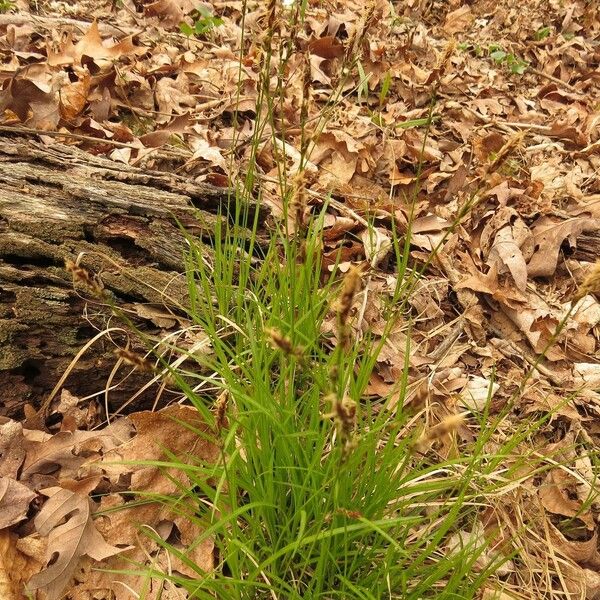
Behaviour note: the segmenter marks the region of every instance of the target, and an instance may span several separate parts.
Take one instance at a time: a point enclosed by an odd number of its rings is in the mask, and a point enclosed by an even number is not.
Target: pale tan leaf
[[[48,545],[46,553],[47,567],[30,578],[28,588],[32,590],[43,589],[49,600],[58,599],[70,580],[79,560],[83,555],[87,555],[97,561],[101,561],[124,550],[106,543],[92,522],[90,502],[88,496],[81,496],[65,489],[55,487],[44,491],[50,497],[34,520],[37,532],[42,536],[48,536]]]
[[[77,61],[80,61],[83,56],[87,56],[94,59],[103,60],[116,59],[125,54],[133,53],[136,49],[132,42],[131,37],[128,37],[117,43],[113,44],[105,43],[101,38],[98,27],[98,23],[94,21],[85,35],[74,47],[74,55]]]
[[[81,76],[79,80],[62,86],[59,91],[59,99],[60,97],[59,108],[61,117],[66,120],[72,120],[83,112],[88,100],[88,96],[90,92],[90,72],[86,69],[80,72]]]
[[[6,529],[0,530],[0,598],[3,600],[27,600],[23,592],[25,582],[31,575],[39,569],[39,564],[20,552],[16,544],[17,536],[11,533]]]
[[[561,246],[567,239],[571,247],[575,247],[577,237],[587,231],[597,231],[600,226],[600,220],[581,217],[571,218],[558,222],[544,216],[539,219],[532,232],[536,243],[536,249],[527,266],[527,271],[530,277],[551,276],[555,271]]]
[[[0,530],[9,527],[17,523],[26,517],[30,502],[36,497],[35,493],[21,483],[7,477],[0,477]]]
[[[475,18],[469,5],[466,4],[447,14],[443,27],[446,32],[451,34],[466,31],[469,27]]]
[[[107,451],[119,445],[128,440],[131,434],[131,423],[126,419],[121,419],[105,429],[97,431],[66,431],[60,432],[49,438],[38,441],[26,441],[27,455],[23,467],[22,478],[27,479],[37,473],[53,473],[60,470],[60,475],[64,477],[75,477],[80,466],[92,457],[96,456],[100,450]]]
[[[10,420],[0,425],[0,476],[15,478],[26,456],[24,445],[23,429],[21,424]]]
[[[364,245],[366,258],[370,262],[372,267],[377,267],[388,254],[391,251],[392,245],[391,239],[383,228],[378,228],[370,227],[361,233],[361,239]]]
[[[520,291],[525,291],[527,284],[527,267],[525,259],[519,246],[513,237],[513,231],[511,225],[506,225],[497,232],[487,260],[490,264],[499,263],[507,268],[510,272],[515,282],[516,286]],[[503,272],[499,267],[498,272]]]

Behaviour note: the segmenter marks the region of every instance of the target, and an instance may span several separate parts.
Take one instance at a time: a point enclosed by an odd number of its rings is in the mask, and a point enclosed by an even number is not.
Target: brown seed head
[[[145,357],[133,351],[126,348],[117,348],[114,353],[126,363],[131,365],[140,371],[145,372],[154,372],[154,365]]]
[[[521,143],[525,137],[527,131],[523,130],[511,137],[502,147],[498,152],[491,163],[486,167],[486,174],[489,174],[498,170],[506,160]]]
[[[337,312],[340,325],[344,326],[347,322],[353,303],[356,294],[359,290],[362,276],[362,268],[352,265],[345,276],[342,285],[341,294],[337,304]]]
[[[414,445],[414,449],[420,452],[426,452],[434,442],[447,436],[454,432],[464,421],[464,415],[460,414],[453,414],[446,417],[438,424],[425,431],[419,438]]]
[[[219,396],[215,402],[213,407],[215,415],[216,427],[219,432],[227,428],[229,424],[227,416],[227,411],[229,396],[228,392],[224,390]]]
[[[351,451],[355,448],[356,444],[354,433],[357,421],[357,405],[355,401],[347,397],[340,399],[337,395],[332,393],[327,396],[325,400],[331,402],[331,412],[323,417],[333,419],[342,447],[342,460],[345,461]]]
[[[292,191],[290,203],[290,211],[294,220],[297,233],[298,232],[302,232],[305,227],[305,213],[307,205],[307,195],[306,184],[304,175],[305,171],[299,171],[294,177],[292,183]]]
[[[82,284],[90,290],[95,296],[102,296],[104,292],[104,287],[98,275],[94,274],[84,267],[69,259],[65,259],[65,269],[72,274],[74,283],[78,283]]]
[[[579,287],[573,297],[573,302],[577,302],[585,296],[593,293],[600,294],[600,261],[597,261],[590,269]]]
[[[274,348],[281,350],[285,354],[300,357],[303,355],[303,348],[299,346],[295,346],[292,341],[278,330],[274,328],[266,327],[265,332],[269,338],[269,340]]]

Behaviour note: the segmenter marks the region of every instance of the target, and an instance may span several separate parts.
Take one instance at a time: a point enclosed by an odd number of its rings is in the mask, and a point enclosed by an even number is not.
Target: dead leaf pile
[[[324,208],[322,276],[341,275],[358,263],[366,268],[351,314],[355,335],[385,340],[364,395],[374,410],[411,411],[420,426],[432,429],[454,414],[507,414],[497,435],[505,441],[527,419],[552,416],[531,443],[538,456],[553,457],[543,475],[528,471],[500,502],[491,499],[472,526],[446,544],[449,553],[466,540],[491,540],[489,559],[522,551],[528,558],[508,564],[497,590],[487,589],[483,597],[519,597],[525,580],[533,597],[600,597],[595,467],[587,459],[600,444],[600,307],[597,293],[570,302],[600,252],[600,10],[597,2],[582,0],[383,1],[308,2],[302,24],[293,24],[294,9],[277,2],[274,20],[267,3],[227,1],[209,3],[217,24],[194,36],[181,33],[197,23],[196,3],[188,0],[128,0],[95,4],[82,2],[18,3],[18,10],[0,16],[0,126],[40,136],[46,144],[62,141],[128,164],[177,172],[224,187],[253,168],[262,203],[270,208],[272,220],[281,219],[295,186],[304,186],[307,200],[301,215],[290,216],[290,232]],[[141,563],[166,561],[157,545],[139,546],[138,526],[146,526],[184,546],[200,534],[192,520],[173,520],[157,504],[110,512],[126,502],[117,490],[138,489],[174,495],[174,482],[155,470],[112,465],[161,455],[153,441],[154,431],[169,431],[166,413],[133,415],[97,431],[82,431],[90,415],[74,406],[68,428],[51,436],[3,422],[0,440],[0,519],[7,564],[26,564],[18,573],[34,573],[33,586],[55,594],[74,576],[84,597],[103,598],[95,590],[111,588],[103,574],[91,570],[94,559],[114,568],[130,557]],[[444,457],[456,455],[461,442],[477,438],[476,419],[468,419],[431,452]],[[215,450],[181,435],[181,451],[213,461]],[[156,305],[139,309],[161,328],[180,324]],[[406,259],[404,298],[389,306],[398,278],[397,262]],[[195,547],[193,561],[210,569],[211,549],[208,541]],[[255,104],[266,81],[273,104],[271,117]],[[114,591],[120,599],[142,582],[124,579]],[[335,316],[323,326],[324,341],[335,342]],[[15,579],[2,575],[0,589],[16,589]],[[406,391],[399,382],[407,363],[410,375]],[[125,230],[114,215],[115,236]],[[186,564],[171,565],[191,576]],[[56,538],[70,540],[59,551]]]
[[[189,489],[189,480],[182,470],[148,466],[148,462],[165,460],[166,456],[178,456],[183,464],[212,464],[218,459],[218,448],[210,442],[210,432],[193,408],[175,405],[158,412],[134,413],[98,430],[61,431],[53,435],[26,429],[14,421],[6,420],[1,424],[2,440],[8,442],[0,455],[0,501],[5,563],[0,570],[0,585],[12,590],[2,597],[10,600],[23,598],[24,588],[31,592],[40,591],[47,600],[62,598],[130,598],[128,590],[144,588],[143,577],[126,574],[133,563],[140,567],[164,568],[168,559],[171,571],[192,577],[213,567],[213,541],[209,538],[198,544],[202,532],[197,515],[198,507],[181,495],[182,489]],[[166,551],[145,532],[152,532],[172,544],[198,568],[193,571],[183,559],[166,556]],[[175,514],[168,503],[153,501],[152,493],[178,501],[178,510]],[[160,588],[149,592],[148,598],[160,598]],[[19,561],[24,566],[15,571],[10,561]],[[97,569],[114,569],[124,574],[107,573]]]

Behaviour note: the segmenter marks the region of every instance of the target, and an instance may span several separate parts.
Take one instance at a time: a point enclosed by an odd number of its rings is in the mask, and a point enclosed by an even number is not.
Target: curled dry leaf
[[[524,291],[527,285],[527,267],[524,257],[520,248],[513,236],[513,229],[510,225],[506,225],[497,232],[491,249],[488,258],[489,264],[499,263],[507,268],[510,272],[518,289]],[[497,270],[502,273],[502,268]]]
[[[572,541],[567,539],[560,530],[553,525],[550,521],[547,521],[550,537],[550,541],[558,553],[572,560],[581,566],[585,565],[587,568],[596,569],[600,568],[600,556],[597,546],[598,536],[596,531],[588,540],[582,541]]]
[[[9,532],[8,528],[0,531],[0,597],[3,600],[27,600],[22,592],[25,583],[32,573],[38,570],[39,566],[36,561],[31,559],[19,551],[16,544],[17,536]]]
[[[87,104],[90,91],[90,73],[86,68],[79,72],[80,77],[78,81],[61,86],[59,93],[59,106],[61,117],[66,120],[71,120],[81,114]]]
[[[14,480],[7,477],[0,477],[0,530],[9,527],[19,522],[25,518],[31,501],[35,498],[36,494],[22,484]]]
[[[589,510],[585,511],[581,510],[583,506],[581,500],[571,498],[569,493],[576,494],[577,486],[578,482],[574,477],[563,470],[557,468],[549,472],[544,482],[538,490],[538,494],[545,509],[552,513],[568,517],[576,517],[583,521],[589,530],[593,530],[595,527],[594,519]]]
[[[576,245],[576,238],[584,232],[597,230],[600,226],[600,220],[582,217],[570,218],[560,222],[555,221],[546,216],[542,216],[534,226],[533,231],[536,249],[527,266],[527,272],[530,277],[545,277],[553,275],[556,270],[560,248],[564,241],[568,240],[572,248]]]
[[[373,268],[377,267],[389,253],[392,247],[392,243],[384,228],[369,227],[361,233],[361,239],[364,245],[366,258]]]
[[[15,478],[25,458],[26,452],[23,443],[24,441],[22,425],[12,420],[8,420],[7,422],[0,425],[0,476]]]

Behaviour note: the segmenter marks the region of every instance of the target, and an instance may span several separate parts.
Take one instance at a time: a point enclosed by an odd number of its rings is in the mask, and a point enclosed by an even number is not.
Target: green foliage
[[[13,9],[16,5],[14,1],[15,0],[0,0],[0,13],[5,13]]]
[[[193,388],[176,372],[171,373],[185,394],[212,426],[222,457],[217,464],[184,465],[172,459],[193,480],[177,499],[159,498],[181,512],[191,504],[194,513],[185,515],[204,531],[194,544],[214,539],[217,564],[208,574],[157,535],[155,541],[198,573],[194,579],[152,571],[152,577],[175,580],[196,599],[327,599],[466,600],[478,597],[485,581],[511,553],[485,556],[486,541],[475,536],[456,546],[451,538],[476,530],[480,509],[515,485],[525,461],[532,471],[540,459],[520,446],[545,420],[524,423],[501,443],[489,443],[507,414],[490,416],[488,409],[469,411],[479,433],[447,457],[414,450],[420,436],[417,414],[404,403],[409,387],[411,345],[409,300],[422,273],[410,267],[411,224],[401,236],[393,231],[392,248],[395,286],[386,305],[382,335],[342,335],[334,317],[344,283],[337,268],[323,269],[323,223],[330,199],[306,223],[298,221],[297,203],[303,194],[301,169],[310,156],[302,154],[299,172],[291,181],[283,159],[278,181],[284,216],[266,241],[258,232],[260,197],[256,161],[266,137],[277,131],[276,122],[284,107],[285,60],[279,61],[279,86],[271,86],[271,45],[267,37],[248,164],[243,179],[236,182],[213,232],[214,257],[208,259],[199,240],[188,234],[187,277],[193,327],[210,341],[211,353],[189,353],[188,360],[197,363],[185,378],[199,383]],[[407,346],[398,350],[406,359],[399,361],[398,390],[378,403],[366,398],[366,391],[382,345],[401,326]],[[520,73],[528,64],[500,48],[463,47]],[[205,10],[193,25],[180,28],[187,35],[202,35],[218,24]],[[370,78],[358,60],[358,102],[368,100]],[[399,122],[397,128],[425,127],[425,140],[434,117],[432,108],[428,117]],[[336,398],[356,410],[349,427],[341,427]],[[379,107],[385,102],[392,82],[389,73],[380,84]],[[325,126],[323,122],[300,123],[313,134]],[[342,77],[329,105],[348,87]],[[296,215],[296,231],[289,231],[286,223]],[[220,409],[211,405],[217,395]],[[339,72],[350,72],[348,63]]]
[[[221,26],[224,22],[222,18],[214,16],[209,10],[202,6],[200,6],[191,13],[190,15],[193,21],[193,26],[186,22],[180,23],[179,27],[181,32],[189,37],[194,36],[200,37],[205,35],[216,27]]]
[[[486,56],[496,63],[505,66],[513,74],[517,74],[522,75],[527,70],[529,63],[512,53],[506,51],[499,44],[492,44],[486,49],[477,44],[466,43],[462,43],[458,45],[459,50],[471,52],[475,56],[479,58]]]
[[[529,63],[518,57],[515,54],[507,52],[497,45],[490,45],[488,49],[488,56],[495,62],[499,64],[503,64],[514,74],[523,74],[529,65]]]
[[[539,29],[534,33],[534,38],[536,41],[540,41],[545,39],[550,36],[552,32],[552,28],[547,26]]]
[[[388,95],[390,89],[392,77],[390,71],[387,71],[382,82],[380,91],[379,96],[379,103],[381,107],[383,105]]]

